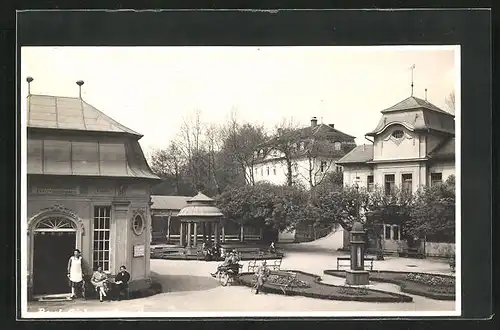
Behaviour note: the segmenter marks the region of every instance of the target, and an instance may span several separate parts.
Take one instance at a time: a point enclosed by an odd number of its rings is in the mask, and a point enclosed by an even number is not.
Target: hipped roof
[[[27,98],[27,124],[28,128],[39,128],[59,130],[66,130],[96,132],[119,133],[129,134],[141,138],[141,134],[119,123],[80,98],[30,94]]]

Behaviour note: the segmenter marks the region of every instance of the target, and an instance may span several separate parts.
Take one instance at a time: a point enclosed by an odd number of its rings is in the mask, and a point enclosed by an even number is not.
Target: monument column
[[[364,265],[365,244],[364,239],[365,232],[361,223],[357,222],[353,226],[351,232],[351,255],[350,259],[351,259],[350,269],[346,271],[346,285],[369,285],[369,272],[365,270]]]

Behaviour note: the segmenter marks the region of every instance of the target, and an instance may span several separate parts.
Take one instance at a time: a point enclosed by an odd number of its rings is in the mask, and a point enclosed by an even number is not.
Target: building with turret
[[[455,174],[455,123],[454,116],[425,100],[412,96],[382,111],[380,120],[374,129],[366,134],[367,139],[372,139],[372,144],[358,146],[337,162],[343,167],[343,179],[345,185],[354,185],[367,188],[370,192],[377,186],[382,188],[386,193],[390,193],[395,187],[414,193],[423,186],[444,182],[450,176]],[[384,249],[388,251],[399,251],[404,243],[401,236],[400,226],[396,223],[392,223],[387,218],[383,229]],[[344,247],[348,245],[348,235],[345,235]],[[432,253],[431,249],[426,249],[428,254]]]

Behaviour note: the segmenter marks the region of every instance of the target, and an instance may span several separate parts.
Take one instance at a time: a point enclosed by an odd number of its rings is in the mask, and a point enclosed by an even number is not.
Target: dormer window
[[[402,130],[395,130],[394,132],[393,130],[392,137],[396,139],[400,139],[402,138],[404,134]]]
[[[334,150],[336,151],[340,151],[341,149],[341,142],[337,142],[339,141],[335,142],[334,143]]]

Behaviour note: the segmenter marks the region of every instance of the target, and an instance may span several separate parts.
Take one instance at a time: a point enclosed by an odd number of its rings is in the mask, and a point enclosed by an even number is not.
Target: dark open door
[[[75,246],[75,232],[61,232],[35,232],[34,238],[33,273],[33,292],[35,295],[48,294],[69,293],[70,289],[67,274],[67,266],[69,258],[73,253]]]

